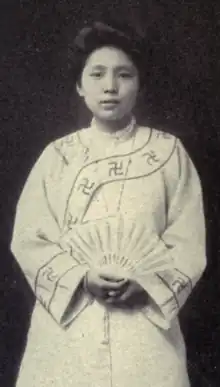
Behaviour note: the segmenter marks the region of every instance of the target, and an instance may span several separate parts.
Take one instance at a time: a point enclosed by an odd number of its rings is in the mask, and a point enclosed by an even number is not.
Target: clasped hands
[[[136,281],[122,277],[113,273],[101,272],[93,269],[87,272],[84,281],[84,285],[87,291],[94,297],[99,300],[117,307],[137,308],[146,305],[148,298],[147,294],[145,291]]]

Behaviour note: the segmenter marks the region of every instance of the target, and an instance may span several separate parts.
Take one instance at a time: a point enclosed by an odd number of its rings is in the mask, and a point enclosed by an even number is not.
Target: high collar
[[[132,118],[128,125],[125,127],[114,132],[111,132],[103,131],[100,127],[94,117],[92,120],[91,125],[92,126],[90,126],[93,132],[93,135],[98,137],[104,141],[112,141],[118,143],[123,142],[127,140],[132,136],[136,126],[136,120],[133,116]]]

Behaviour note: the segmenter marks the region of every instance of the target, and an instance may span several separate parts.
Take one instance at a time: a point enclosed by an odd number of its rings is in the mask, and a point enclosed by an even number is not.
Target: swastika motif
[[[147,164],[151,166],[156,163],[159,163],[160,161],[156,153],[152,150],[149,151],[144,153],[142,156],[143,157],[146,159]]]
[[[95,185],[95,182],[90,182],[88,178],[84,178],[81,182],[78,187],[78,190],[81,190],[83,194],[88,195],[90,195]]]
[[[109,170],[109,175],[111,178],[112,174],[114,176],[123,176],[124,174],[124,168],[123,161],[113,161],[108,163],[110,167]]]
[[[53,268],[49,266],[45,267],[41,272],[41,276],[47,280],[47,281],[51,282],[55,282],[58,278],[58,274],[54,272]]]
[[[174,281],[172,283],[172,287],[173,291],[177,294],[180,294],[182,290],[186,288],[188,284],[184,279],[179,277],[180,278],[178,278]]]

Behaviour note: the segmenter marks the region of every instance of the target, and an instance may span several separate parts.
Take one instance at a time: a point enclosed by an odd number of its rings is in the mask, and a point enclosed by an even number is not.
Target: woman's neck
[[[94,119],[93,119],[96,125],[99,129],[101,131],[108,133],[115,133],[126,128],[130,123],[132,119],[132,116],[123,117],[123,118],[119,120],[110,120],[108,121],[100,119],[101,118],[94,117]]]

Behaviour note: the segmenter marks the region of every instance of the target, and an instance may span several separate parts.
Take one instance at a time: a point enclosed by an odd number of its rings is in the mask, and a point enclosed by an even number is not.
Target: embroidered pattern
[[[75,158],[79,151],[83,154],[83,149],[81,142],[79,141],[79,137],[76,132],[74,132],[60,139],[56,140],[53,142],[54,148],[63,160],[65,164],[65,165],[69,165],[73,160]],[[88,150],[86,151],[85,152],[85,157],[87,157]]]
[[[124,176],[125,173],[124,168],[123,160],[118,160],[120,161],[112,161],[107,164],[110,166],[109,171],[109,177],[116,176]]]
[[[37,296],[47,310],[48,310],[55,295],[57,287],[59,286],[59,282],[70,270],[74,269],[74,267],[78,266],[78,263],[74,261],[73,257],[65,255],[65,259],[62,259],[62,254],[65,252],[61,252],[55,256],[51,259],[38,270],[35,281],[35,292]]]
[[[92,182],[88,179],[90,178],[84,177],[86,178],[83,178],[79,185],[77,189],[81,191],[84,195],[90,195],[90,194],[93,189],[95,185],[95,182]]]
[[[166,271],[159,274],[158,275],[165,285],[170,289],[173,294],[175,300],[178,307],[178,309],[180,309],[184,302],[188,297],[191,292],[191,282],[189,278],[183,273],[180,273],[179,271],[175,269],[174,271]]]
[[[151,150],[147,152],[142,154],[142,157],[145,158],[146,163],[151,166],[155,164],[155,163],[159,163],[160,161],[160,160],[157,155],[155,151]]]
[[[95,194],[101,185],[111,182],[136,179],[148,176],[156,172],[166,164],[171,157],[176,146],[176,140],[172,135],[169,141],[164,142],[163,137],[161,140],[157,138],[157,132],[155,132],[146,143],[136,150],[124,155],[117,155],[113,157],[109,157],[104,159],[96,160],[82,167],[75,179],[67,200],[67,204],[65,214],[65,219],[66,221],[67,211],[71,212],[71,206],[73,206],[72,212],[75,214],[77,210],[76,216],[82,221],[92,201]],[[142,160],[144,156],[146,159],[146,164]],[[97,168],[99,168],[99,178],[97,175]],[[129,164],[129,171],[127,174],[126,172]],[[84,200],[82,197],[82,192],[84,195]],[[157,153],[154,149],[154,146],[157,150]],[[78,209],[76,206],[78,203]]]

